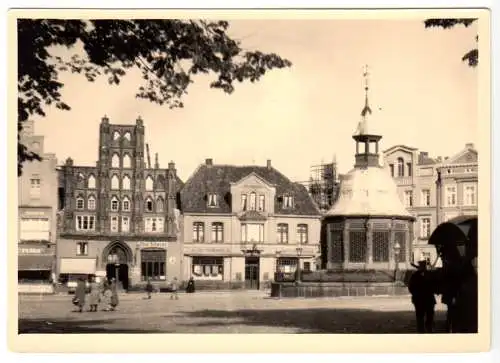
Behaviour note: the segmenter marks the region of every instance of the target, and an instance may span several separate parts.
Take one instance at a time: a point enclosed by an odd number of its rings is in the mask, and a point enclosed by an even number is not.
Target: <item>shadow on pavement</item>
[[[234,311],[212,310],[205,310],[190,312],[179,312],[187,317],[198,318],[205,318],[210,320],[201,323],[185,324],[183,326],[214,327],[225,325],[267,326],[274,327],[286,327],[298,330],[297,333],[323,333],[370,334],[416,334],[415,315],[413,311],[389,311],[385,312],[365,309],[343,309],[321,308],[312,308],[310,309],[286,309],[264,310],[238,310]],[[445,313],[441,311],[436,311],[435,318],[435,333],[445,333],[444,327],[445,323]]]
[[[18,334],[28,334],[32,333],[37,334],[52,334],[76,333],[80,334],[91,333],[131,333],[160,333],[163,331],[155,330],[145,330],[138,327],[135,329],[122,329],[100,326],[104,324],[108,325],[113,323],[114,320],[74,320],[40,319],[19,319],[18,324]]]

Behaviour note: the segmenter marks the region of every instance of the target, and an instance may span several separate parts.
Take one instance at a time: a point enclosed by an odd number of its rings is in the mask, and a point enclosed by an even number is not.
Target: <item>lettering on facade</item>
[[[48,215],[48,213],[44,211],[23,211],[22,213],[22,217],[44,217]]]
[[[18,253],[21,254],[37,255],[38,254],[46,254],[47,252],[45,248],[27,247],[22,247],[18,249]]]
[[[222,247],[216,248],[218,247],[210,248],[203,248],[199,247],[197,248],[185,248],[185,253],[192,254],[228,254],[231,252],[230,248],[220,248]]]
[[[151,242],[142,242],[138,243],[139,247],[144,248],[142,249],[153,248],[167,249],[168,245],[168,242],[160,241],[155,241]]]

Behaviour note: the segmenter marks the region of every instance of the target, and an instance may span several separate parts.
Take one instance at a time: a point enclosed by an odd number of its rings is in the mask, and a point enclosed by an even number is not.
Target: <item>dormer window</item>
[[[252,192],[250,195],[250,210],[256,210],[256,193]]]
[[[213,193],[209,193],[208,196],[208,207],[217,207],[218,205],[218,203],[217,194]]]
[[[399,158],[397,159],[398,173],[398,177],[403,177],[404,175],[404,160],[403,158]]]
[[[283,199],[283,208],[285,209],[294,207],[293,206],[293,197],[291,196],[284,196]]]
[[[242,211],[246,211],[247,209],[247,196],[246,194],[242,194],[241,197],[241,207]]]
[[[258,211],[263,212],[265,209],[265,196],[263,195],[259,195],[258,206]]]

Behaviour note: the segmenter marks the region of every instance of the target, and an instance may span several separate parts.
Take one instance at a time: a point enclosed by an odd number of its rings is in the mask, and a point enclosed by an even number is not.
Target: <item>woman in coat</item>
[[[97,312],[97,308],[100,301],[100,289],[98,284],[96,281],[95,277],[91,280],[90,286],[89,303],[91,312]]]
[[[188,281],[186,289],[186,293],[194,293],[195,291],[195,285],[193,277],[190,277],[189,281]]]
[[[111,284],[111,297],[110,302],[111,310],[114,311],[118,305],[119,303],[118,295],[117,290],[116,280],[113,278],[112,277]]]
[[[107,279],[105,279],[102,289],[102,293],[104,305],[104,311],[110,311],[111,309],[111,297],[112,293],[111,292],[111,288],[109,283]]]
[[[86,282],[84,278],[79,278],[77,281],[77,287],[76,285],[75,295],[73,299],[73,302],[79,309],[80,314],[83,310],[84,305],[85,307],[86,291]]]

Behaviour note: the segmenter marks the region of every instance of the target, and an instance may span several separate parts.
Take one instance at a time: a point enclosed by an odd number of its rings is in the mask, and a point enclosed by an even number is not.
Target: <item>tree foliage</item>
[[[29,151],[22,143],[20,137],[24,122],[34,115],[45,116],[44,109],[51,104],[62,110],[70,110],[70,105],[65,103],[60,92],[64,84],[58,79],[61,72],[79,73],[91,82],[102,76],[106,77],[110,85],[117,85],[132,67],[142,72],[143,83],[137,87],[136,97],[173,108],[183,106],[182,100],[195,75],[212,73],[216,76],[209,86],[231,94],[234,90],[235,83],[248,80],[252,82],[258,81],[267,71],[291,66],[291,62],[276,54],[244,50],[239,42],[228,35],[229,23],[225,21],[183,20],[97,20],[18,19],[18,175],[22,175],[22,166],[25,161],[41,160],[40,155]],[[71,49],[79,43],[83,46],[84,54],[75,53],[67,59],[51,55],[54,46],[62,46]]]
[[[446,19],[428,19],[424,21],[425,26],[426,28],[439,27],[445,29],[453,28],[457,25],[462,25],[468,27],[476,21],[477,21],[477,18],[459,18],[457,19],[450,18]],[[466,53],[462,58],[462,61],[466,61],[470,67],[476,67],[478,63],[478,49],[474,48]],[[476,42],[478,41],[478,37],[476,34]]]

